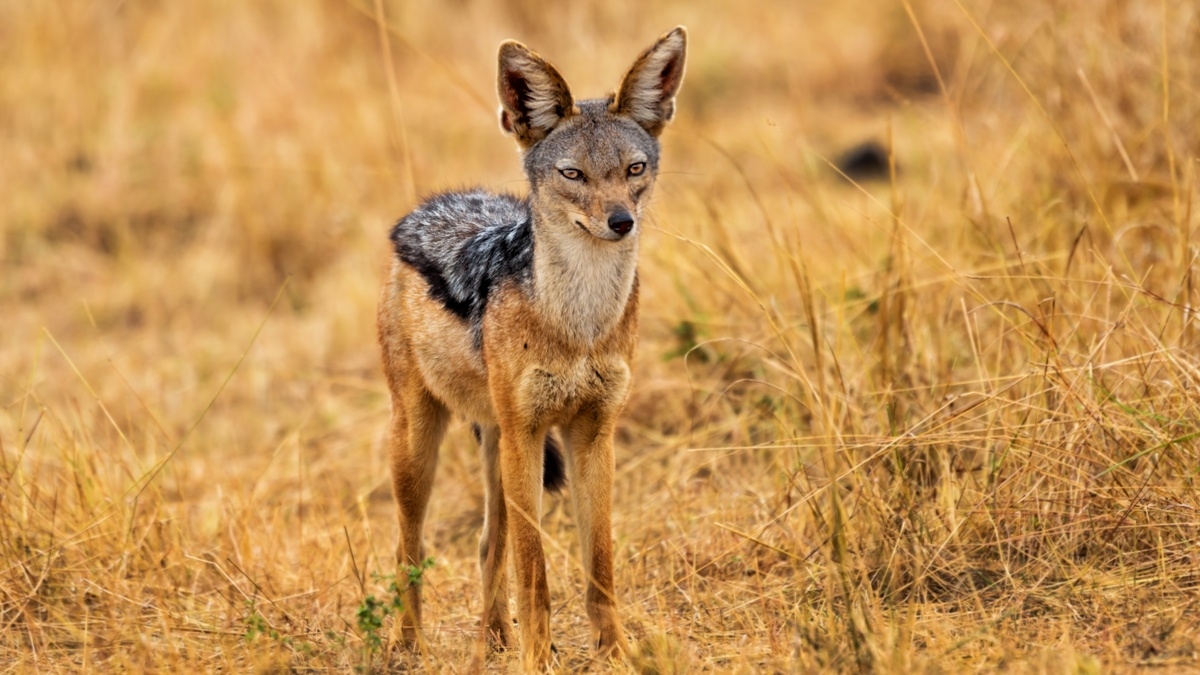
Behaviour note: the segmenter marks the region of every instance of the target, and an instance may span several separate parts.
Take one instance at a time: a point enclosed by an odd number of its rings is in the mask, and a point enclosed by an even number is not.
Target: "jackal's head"
[[[575,101],[564,79],[552,65],[515,40],[500,45],[498,91],[501,104],[501,127],[514,136],[524,152],[524,167],[531,184],[533,205],[540,227],[560,228],[587,237],[618,242],[635,232],[658,171],[659,145],[657,138],[674,113],[674,100],[683,80],[686,49],[686,31],[681,25],[663,36],[636,59],[613,95],[607,98]]]

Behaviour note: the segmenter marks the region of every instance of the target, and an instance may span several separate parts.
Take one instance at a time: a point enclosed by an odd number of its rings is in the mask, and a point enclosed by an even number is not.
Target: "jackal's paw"
[[[498,624],[493,622],[489,626],[487,633],[487,644],[489,649],[494,652],[503,652],[512,648],[515,644],[512,632],[508,625],[501,623]]]
[[[544,673],[553,672],[556,667],[560,665],[557,647],[551,642],[547,648],[532,649],[527,652],[523,648],[521,673]]]
[[[622,630],[616,627],[600,631],[600,635],[595,644],[595,648],[598,655],[602,658],[624,658],[629,653],[629,646]]]
[[[394,626],[389,637],[389,641],[391,646],[398,651],[415,654],[420,653],[422,640],[419,637],[419,630],[410,626]]]

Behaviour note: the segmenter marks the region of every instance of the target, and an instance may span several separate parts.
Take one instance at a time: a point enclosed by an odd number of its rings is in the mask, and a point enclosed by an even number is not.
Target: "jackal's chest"
[[[521,406],[525,409],[533,422],[539,425],[564,423],[588,407],[611,408],[621,407],[629,390],[630,370],[624,359],[617,355],[601,356],[590,356],[573,359],[554,360],[529,366],[519,379],[516,393]]]

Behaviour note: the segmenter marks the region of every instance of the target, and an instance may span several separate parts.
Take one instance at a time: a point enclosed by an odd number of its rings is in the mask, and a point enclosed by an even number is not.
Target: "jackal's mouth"
[[[625,232],[611,231],[596,231],[589,227],[586,221],[573,217],[572,221],[579,229],[590,237],[605,242],[617,242],[625,239],[631,228],[625,230]]]

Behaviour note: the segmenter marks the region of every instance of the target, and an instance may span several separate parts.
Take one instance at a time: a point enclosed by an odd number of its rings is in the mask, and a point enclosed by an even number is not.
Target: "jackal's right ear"
[[[640,55],[624,77],[610,107],[610,112],[629,116],[653,136],[657,137],[672,118],[675,110],[675,99],[683,80],[685,66],[687,39],[686,29],[682,26],[677,26]]]
[[[501,103],[500,120],[503,131],[513,134],[523,149],[527,149],[548,135],[563,119],[578,112],[566,82],[553,66],[519,42],[509,40],[500,44],[499,61],[498,94]]]

